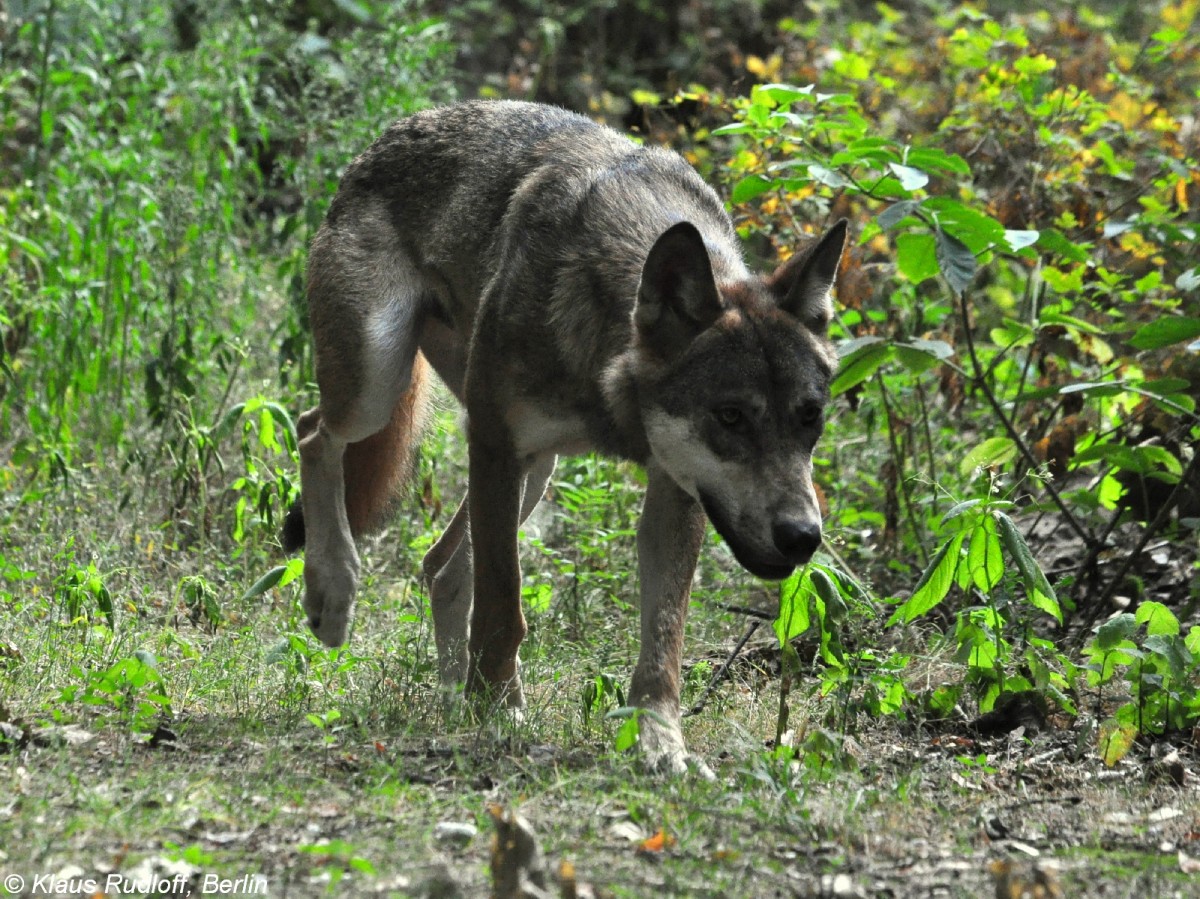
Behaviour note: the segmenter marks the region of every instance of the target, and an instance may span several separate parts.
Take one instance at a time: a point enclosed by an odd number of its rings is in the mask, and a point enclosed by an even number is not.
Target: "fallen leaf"
[[[676,843],[675,838],[670,835],[661,827],[659,831],[652,836],[640,842],[637,851],[647,853],[659,853],[671,847]]]
[[[637,843],[642,841],[646,838],[644,832],[638,825],[631,821],[627,820],[614,822],[608,829],[609,834],[614,837],[621,840],[632,843]]]
[[[464,848],[470,844],[477,834],[478,830],[474,824],[467,822],[447,822],[440,822],[434,826],[432,834],[434,840],[439,843]]]

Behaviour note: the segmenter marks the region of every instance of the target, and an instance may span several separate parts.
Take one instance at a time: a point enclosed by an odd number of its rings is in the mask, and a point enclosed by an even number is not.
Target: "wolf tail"
[[[401,394],[385,427],[371,436],[346,446],[343,464],[346,513],[352,534],[356,540],[381,525],[399,490],[412,475],[422,432],[427,418],[428,363],[419,351],[414,360],[408,388]],[[305,525],[301,501],[297,499],[288,510],[282,526],[281,542],[286,552],[296,552],[305,544]],[[301,439],[318,423],[314,416],[306,430],[302,420],[299,435]]]

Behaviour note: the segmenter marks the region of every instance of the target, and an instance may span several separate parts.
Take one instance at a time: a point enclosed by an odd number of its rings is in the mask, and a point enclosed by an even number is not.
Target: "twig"
[[[876,377],[876,382],[880,389],[880,394],[887,421],[887,433],[890,450],[894,461],[900,497],[908,513],[907,517],[914,541],[921,556],[922,568],[928,567],[930,555],[918,526],[918,517],[914,511],[914,505],[908,483],[903,474],[904,467],[899,442],[893,429],[899,425],[899,418],[894,414],[888,399],[887,389],[882,378]]]
[[[717,606],[724,611],[763,621],[774,621],[779,615],[760,609],[733,604],[722,603]]]
[[[1035,470],[1039,468],[1040,464],[1018,432],[982,373],[982,368],[975,349],[965,293],[959,295],[959,305],[966,342],[974,373],[972,380],[982,391],[989,404],[1028,465]],[[1068,506],[1054,487],[1051,481],[1047,479],[1041,483],[1071,528],[1090,550],[1095,540],[1073,514]]]
[[[1194,452],[1188,465],[1165,502],[1161,505],[1155,517],[1146,528],[1134,549],[1127,555],[1122,564],[1096,602],[1090,606],[1082,627],[1076,636],[1076,645],[1082,645],[1084,632],[1099,618],[1101,610],[1107,607],[1116,591],[1149,542],[1163,528],[1169,515],[1180,499],[1183,491],[1196,473],[1200,452]]]
[[[724,661],[712,678],[698,701],[687,711],[682,716],[689,717],[700,713],[705,707],[709,699],[723,680],[729,668],[745,646],[748,641],[763,623],[762,619],[757,618],[752,620],[745,633]]]

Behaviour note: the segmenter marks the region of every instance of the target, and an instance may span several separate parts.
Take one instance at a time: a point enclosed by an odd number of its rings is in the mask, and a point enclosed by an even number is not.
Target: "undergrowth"
[[[842,28],[828,8],[781,24],[781,50],[742,62],[761,83],[740,98],[694,85],[658,110],[703,109],[671,135],[727,194],[751,252],[774,258],[831,218],[849,217],[858,237],[839,284],[837,406],[817,471],[829,501],[827,552],[775,593],[743,575],[711,534],[696,590],[697,643],[709,654],[688,677],[696,696],[749,605],[774,617],[783,660],[772,750],[750,763],[790,776],[792,761],[847,762],[838,739],[875,717],[963,723],[1015,693],[1033,694],[1062,714],[1099,719],[1095,751],[1110,765],[1139,740],[1192,728],[1200,717],[1200,637],[1195,626],[1199,343],[1197,5],[1162,2],[1142,32],[1126,33],[1096,10],[1003,17],[944,5],[931,23],[880,4],[877,17]],[[233,678],[202,667],[205,645],[269,628],[242,664],[264,667],[286,718],[330,736],[344,728],[402,721],[414,707],[444,725],[433,699],[428,608],[412,574],[462,492],[461,452],[445,414],[406,508],[387,534],[395,558],[369,553],[362,615],[383,614],[395,629],[338,654],[316,648],[301,625],[299,562],[280,563],[274,533],[297,488],[294,416],[313,401],[301,287],[305,249],[347,161],[392,118],[442,99],[451,32],[406,4],[355,3],[319,27],[285,22],[269,2],[221,1],[186,29],[161,3],[47,3],[10,22],[0,103],[4,165],[17,176],[0,188],[0,258],[4,258],[0,591],[4,704],[22,715],[60,722],[91,714],[149,741],[164,720],[208,707],[262,708]],[[642,474],[591,456],[561,465],[545,513],[527,527],[528,664],[547,682],[569,686],[571,740],[632,743],[637,716],[614,720],[632,655],[632,539]],[[798,730],[789,705],[796,689],[837,698],[822,721]],[[1150,580],[1143,569],[1148,543],[1165,537],[1178,547],[1174,576]],[[912,659],[946,657],[952,679],[929,688],[911,681]]]

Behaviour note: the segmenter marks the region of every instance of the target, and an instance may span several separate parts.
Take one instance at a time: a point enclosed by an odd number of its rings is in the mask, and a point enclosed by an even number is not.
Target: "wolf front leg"
[[[499,429],[488,429],[493,440],[470,436],[468,502],[473,570],[474,597],[468,642],[469,656],[466,691],[485,701],[512,708],[525,707],[518,666],[518,650],[528,630],[521,607],[520,573],[517,541],[524,473],[508,439],[495,439]]]
[[[704,516],[699,503],[682,490],[665,472],[652,463],[648,469],[648,487],[637,535],[641,605],[641,648],[630,691],[630,704],[650,711],[639,718],[639,745],[647,769],[679,775],[687,771],[689,759],[680,724],[680,680],[684,626],[691,586],[704,531]],[[702,774],[710,773],[703,763],[694,763]]]
[[[469,620],[472,611],[473,571],[468,507],[469,495],[461,503],[443,535],[426,556],[423,563],[423,576],[430,595],[442,687],[452,694],[465,683],[469,664],[468,649]],[[525,522],[542,497],[556,464],[556,455],[544,455],[535,459],[524,477],[521,501],[520,522]]]
[[[307,546],[304,606],[311,628],[326,645],[337,646],[345,642],[351,618],[360,565],[348,520],[344,493],[343,459],[346,441],[329,432],[316,409],[302,415],[300,429],[307,432],[300,442],[302,497]]]

